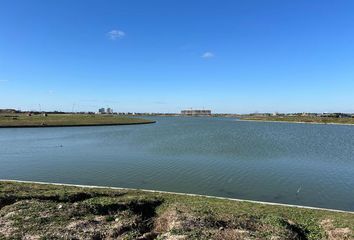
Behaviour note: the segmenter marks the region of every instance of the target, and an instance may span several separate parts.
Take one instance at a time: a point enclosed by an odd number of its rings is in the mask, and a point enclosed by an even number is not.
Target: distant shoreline
[[[286,123],[303,124],[310,124],[327,125],[337,125],[350,126],[354,126],[354,123],[336,123],[330,122],[326,123],[320,122],[307,122],[295,121],[291,121],[273,120],[264,120],[258,119],[260,120],[254,119],[237,119],[236,121],[260,122],[280,123]]]

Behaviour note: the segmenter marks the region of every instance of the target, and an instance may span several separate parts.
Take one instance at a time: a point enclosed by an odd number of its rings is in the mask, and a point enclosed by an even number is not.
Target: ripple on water
[[[71,128],[19,129],[0,129],[0,174],[2,178],[65,182],[72,183],[155,189],[160,190],[194,193],[305,205],[350,210],[354,210],[353,198],[354,194],[354,126],[345,126],[249,122],[238,122],[231,119],[217,118],[206,118],[156,117],[157,124],[134,126],[122,126]]]

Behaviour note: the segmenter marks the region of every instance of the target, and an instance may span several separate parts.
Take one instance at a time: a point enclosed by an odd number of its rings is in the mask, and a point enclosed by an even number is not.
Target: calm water
[[[315,125],[279,123],[241,122],[233,119],[215,118],[156,117],[157,123],[148,125],[99,127],[0,129],[0,178],[43,181],[152,189],[169,191],[193,193],[321,207],[349,210],[354,210],[354,126]]]

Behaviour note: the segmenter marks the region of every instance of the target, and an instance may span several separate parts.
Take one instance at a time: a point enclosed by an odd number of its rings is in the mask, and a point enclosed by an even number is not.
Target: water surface
[[[109,186],[139,188],[192,193],[321,207],[354,211],[354,126],[321,125],[284,123],[248,122],[238,121],[228,118],[158,117],[154,117],[156,124],[128,126],[77,127],[63,128],[42,128],[0,129],[0,178]]]

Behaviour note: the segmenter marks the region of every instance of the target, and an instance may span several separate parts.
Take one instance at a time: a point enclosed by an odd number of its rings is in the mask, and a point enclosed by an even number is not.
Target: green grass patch
[[[56,127],[65,126],[86,126],[109,125],[114,125],[137,124],[152,123],[155,121],[139,118],[114,115],[105,115],[83,114],[50,114],[46,116],[40,115],[34,115],[30,116],[23,114],[11,115],[11,116],[3,114],[0,114],[0,127],[39,127],[58,126]]]

